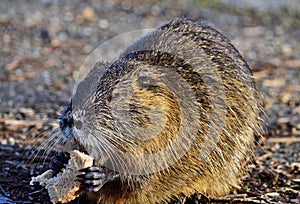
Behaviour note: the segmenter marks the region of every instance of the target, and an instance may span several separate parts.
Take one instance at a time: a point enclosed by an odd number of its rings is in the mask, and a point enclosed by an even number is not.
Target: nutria
[[[89,200],[94,203],[162,203],[171,201],[180,197],[199,193],[214,197],[223,196],[240,185],[240,178],[246,170],[247,163],[253,155],[254,135],[261,135],[261,102],[260,95],[255,86],[254,79],[248,65],[230,41],[219,32],[207,25],[186,19],[175,19],[143,37],[130,46],[113,62],[98,62],[84,80],[79,84],[75,93],[61,116],[60,123],[63,138],[76,148],[96,158],[94,167],[82,170],[86,173],[78,176]],[[53,158],[51,168],[57,172],[67,160],[67,154],[60,154]],[[104,170],[112,178],[105,180],[97,175]]]

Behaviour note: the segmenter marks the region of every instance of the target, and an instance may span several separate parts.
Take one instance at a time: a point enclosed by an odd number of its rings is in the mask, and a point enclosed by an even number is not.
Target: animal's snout
[[[72,114],[72,102],[71,100],[63,112],[60,118],[60,127],[63,133],[67,133],[65,132],[69,130],[74,126],[74,122]]]

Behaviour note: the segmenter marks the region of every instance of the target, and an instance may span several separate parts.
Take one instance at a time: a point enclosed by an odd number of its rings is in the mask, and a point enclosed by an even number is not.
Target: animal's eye
[[[76,129],[81,129],[83,125],[81,121],[80,120],[76,120],[74,123]]]

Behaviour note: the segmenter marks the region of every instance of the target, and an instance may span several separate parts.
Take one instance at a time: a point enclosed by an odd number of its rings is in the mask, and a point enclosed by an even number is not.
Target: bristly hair
[[[61,108],[56,111],[56,115],[52,118],[47,118],[40,122],[30,129],[24,134],[26,139],[24,143],[25,147],[23,153],[27,158],[27,163],[31,163],[40,162],[44,165],[47,160],[49,162],[50,157],[53,156],[54,152],[60,150],[64,150],[67,145],[69,141],[63,136],[59,127],[59,123],[64,109]]]

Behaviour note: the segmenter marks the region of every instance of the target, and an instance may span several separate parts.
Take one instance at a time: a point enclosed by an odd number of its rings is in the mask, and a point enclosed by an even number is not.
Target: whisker
[[[60,133],[58,129],[52,130],[53,134],[49,138],[44,141],[35,149],[33,151],[29,157],[28,160],[31,162],[35,161],[38,155],[39,156],[45,157],[44,162],[45,160],[49,154],[50,151],[52,151],[54,146],[53,145],[49,145],[52,141],[56,141],[59,142],[59,139],[57,138]],[[42,149],[44,152],[41,154]],[[44,151],[45,149],[46,151],[46,152]],[[48,154],[47,152],[48,150]]]
[[[52,141],[49,141],[50,144],[48,146],[46,149],[46,150],[43,154],[43,159],[44,157],[43,165],[48,157],[49,159],[49,156],[53,150],[54,150],[58,143],[59,145],[63,137],[62,138],[59,131],[55,133],[55,135],[56,139],[54,140],[55,139],[51,140],[55,142],[51,143],[50,142]],[[58,134],[58,138],[57,136]]]

